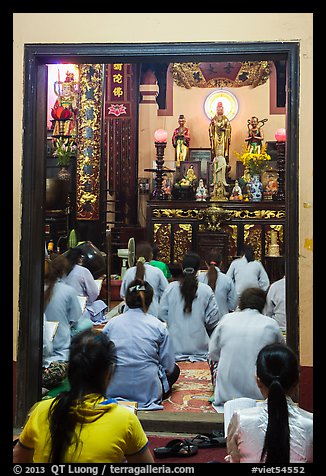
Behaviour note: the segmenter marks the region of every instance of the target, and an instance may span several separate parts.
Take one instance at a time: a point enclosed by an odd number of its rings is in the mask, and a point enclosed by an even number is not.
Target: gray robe
[[[180,281],[174,281],[169,284],[161,298],[159,310],[159,318],[166,321],[169,333],[172,339],[175,352],[176,361],[190,360],[188,361],[206,361],[208,352],[209,335],[218,323],[219,319],[219,311],[214,294],[211,288],[206,284],[199,282],[196,296],[192,304],[192,313],[186,313],[183,311],[184,301],[180,291]]]
[[[240,397],[246,397],[256,399],[262,399],[263,397],[256,383],[256,361],[259,351],[265,346],[272,343],[285,342],[282,333],[276,321],[271,318],[261,314],[256,309],[246,309],[227,314],[223,316],[219,324],[215,329],[210,337],[209,350],[209,359],[218,362],[214,400],[214,405],[222,405],[228,400]]]

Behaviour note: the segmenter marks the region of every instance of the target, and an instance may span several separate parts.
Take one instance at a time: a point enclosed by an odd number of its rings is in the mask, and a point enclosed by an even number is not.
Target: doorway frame
[[[25,420],[28,410],[41,396],[42,345],[43,335],[43,313],[42,304],[44,271],[42,266],[44,254],[45,192],[46,162],[46,128],[47,64],[60,62],[75,63],[102,63],[181,62],[285,60],[287,64],[287,99],[286,122],[287,137],[286,152],[286,194],[285,207],[286,217],[285,230],[286,256],[287,334],[287,343],[299,355],[299,269],[298,265],[299,247],[298,197],[299,141],[299,90],[300,82],[299,59],[299,42],[204,42],[196,43],[165,43],[51,44],[26,44],[24,48],[24,83],[23,128],[21,240],[20,245],[19,330],[18,336],[15,408],[15,426],[21,426]]]

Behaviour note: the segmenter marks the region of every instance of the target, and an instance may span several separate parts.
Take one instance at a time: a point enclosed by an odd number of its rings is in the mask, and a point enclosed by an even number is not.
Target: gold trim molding
[[[216,64],[211,62],[208,66],[209,68],[207,71],[207,64],[190,62],[186,63],[173,63],[172,68],[172,74],[174,82],[179,86],[189,89],[192,87],[207,88],[239,87],[246,86],[256,87],[265,83],[271,74],[271,67],[272,63],[268,61],[255,61],[253,62],[247,61],[240,63],[225,63],[224,71],[217,73],[214,77],[214,66],[216,68]],[[208,79],[205,78],[205,74],[211,77]],[[235,73],[234,67],[235,68],[239,70]]]
[[[232,218],[235,219],[255,219],[259,220],[280,219],[285,219],[285,211],[283,210],[235,210],[223,209],[228,219]],[[184,210],[180,209],[153,209],[152,216],[155,218],[164,218],[171,219],[175,218],[180,219],[195,219],[202,220],[204,216],[205,212],[209,207],[203,210],[195,209]]]

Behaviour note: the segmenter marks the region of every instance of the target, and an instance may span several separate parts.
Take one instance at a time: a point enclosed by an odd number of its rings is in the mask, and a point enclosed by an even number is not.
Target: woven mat
[[[213,389],[210,370],[207,362],[178,362],[180,369],[180,375],[178,381],[174,384],[171,396],[163,402],[164,410],[170,412],[195,412],[216,413],[208,399],[213,395]]]

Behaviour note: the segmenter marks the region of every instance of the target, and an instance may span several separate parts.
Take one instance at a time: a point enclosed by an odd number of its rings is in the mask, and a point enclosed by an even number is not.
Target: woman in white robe
[[[242,293],[246,288],[257,287],[267,292],[270,282],[268,275],[262,263],[254,258],[254,251],[252,245],[245,245],[241,257],[232,261],[226,273],[234,282],[236,291],[239,299]]]
[[[297,356],[288,346],[280,344],[274,344],[263,347],[258,355],[256,368],[257,378],[257,384],[266,400],[257,403],[255,407],[235,411],[232,416],[227,430],[227,447],[228,453],[225,460],[231,463],[264,463],[273,466],[285,466],[289,463],[313,463],[313,414],[300,408],[291,399],[297,390],[299,379],[299,365]]]
[[[47,321],[57,322],[58,326],[51,344],[43,356],[42,369],[42,387],[49,390],[53,388],[62,382],[66,376],[71,338],[74,334],[87,328],[92,326],[90,319],[83,319],[81,308],[78,299],[76,291],[70,286],[62,282],[62,277],[65,273],[68,267],[68,262],[64,255],[59,255],[53,261],[45,259],[44,286],[44,314]]]
[[[90,270],[82,265],[83,253],[82,248],[76,247],[68,250],[65,255],[70,264],[70,268],[67,274],[63,279],[63,282],[73,287],[79,296],[87,297],[86,308],[84,312],[85,317],[89,316],[92,321],[97,324],[105,322],[104,314],[107,307],[104,301],[97,299],[99,295],[100,291]]]
[[[256,383],[255,372],[256,361],[258,353],[265,345],[277,342],[285,342],[282,333],[276,321],[262,314],[266,299],[266,293],[258,288],[248,288],[242,293],[239,304],[240,310],[224,315],[210,337],[209,350],[209,360],[217,362],[216,381],[214,393],[214,404],[218,406],[222,405],[228,400],[240,397],[246,397],[256,399],[262,399],[263,397]]]
[[[145,280],[152,286],[154,294],[152,302],[148,310],[149,314],[156,316],[158,316],[159,302],[164,291],[168,284],[168,281],[162,270],[151,265],[150,262],[153,258],[152,245],[148,242],[139,242],[136,246],[136,254],[137,262],[135,266],[127,269],[123,277],[120,289],[120,295],[123,300],[126,295],[126,293],[131,281],[136,279]],[[128,305],[125,303],[124,311],[128,310]]]
[[[153,295],[153,290],[147,281],[133,280],[126,291],[126,302],[128,306],[128,310],[121,314],[111,318],[105,326],[103,331],[115,345],[117,358],[115,371],[106,392],[106,396],[120,400],[138,401],[138,410],[159,410],[163,409],[162,401],[169,392],[173,384],[178,378],[180,371],[179,367],[175,364],[174,349],[166,326],[156,317],[148,313],[149,306]]]
[[[180,280],[171,282],[166,289],[160,301],[159,318],[167,323],[168,330],[173,342],[176,361],[206,361],[208,353],[209,336],[218,323],[220,317],[219,311],[213,291],[208,285],[198,281],[196,274],[199,268],[200,258],[196,253],[187,253],[183,261],[183,276]]]

